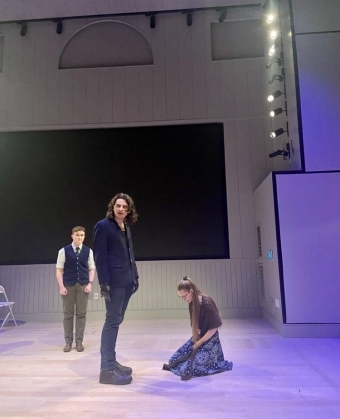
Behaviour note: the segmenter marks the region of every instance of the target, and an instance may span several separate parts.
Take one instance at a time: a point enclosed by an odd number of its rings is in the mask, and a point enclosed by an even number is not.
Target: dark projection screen
[[[108,202],[118,192],[129,193],[134,200],[140,218],[132,228],[136,260],[198,259],[229,258],[223,129],[223,124],[180,125],[179,126],[23,132],[0,133],[0,235],[1,239],[0,264],[55,263],[58,250],[71,242],[71,228],[79,224],[86,228],[85,244],[92,247],[92,231],[96,222],[105,217]]]

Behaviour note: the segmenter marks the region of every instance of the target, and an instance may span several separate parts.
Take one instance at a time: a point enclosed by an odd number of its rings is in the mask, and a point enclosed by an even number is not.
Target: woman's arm
[[[205,335],[194,344],[193,348],[194,350],[196,349],[211,338],[215,333],[218,329],[219,328],[215,328],[207,331]]]

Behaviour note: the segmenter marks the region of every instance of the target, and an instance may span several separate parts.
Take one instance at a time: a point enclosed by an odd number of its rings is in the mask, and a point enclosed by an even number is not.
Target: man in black
[[[115,349],[119,326],[123,320],[126,309],[131,296],[138,288],[138,274],[134,256],[131,234],[129,226],[136,222],[138,216],[132,198],[123,192],[115,196],[109,203],[106,218],[98,222],[94,228],[94,257],[102,295],[105,299],[106,311],[106,317],[101,338],[101,368],[99,382],[103,384],[109,384],[122,385],[132,383],[132,369],[121,365],[117,362]]]

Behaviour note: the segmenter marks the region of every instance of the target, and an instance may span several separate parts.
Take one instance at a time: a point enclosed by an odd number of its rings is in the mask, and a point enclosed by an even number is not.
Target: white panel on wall
[[[220,84],[221,106],[221,110],[223,118],[235,116],[235,111],[234,88],[234,62],[230,60],[226,61],[219,62],[220,72]]]
[[[154,56],[153,75],[153,118],[155,121],[166,120],[166,111],[167,107],[166,100],[166,60],[165,39],[165,23],[164,25],[165,16],[160,16],[157,20],[157,24],[156,28],[152,30],[152,48]]]
[[[140,278],[140,286],[138,292],[133,295],[127,311],[127,317],[166,318],[178,316],[184,308],[187,314],[187,305],[177,296],[177,285],[183,276],[187,275],[193,279],[200,288],[212,296],[216,302],[223,317],[258,317],[260,312],[257,293],[256,260],[204,260],[202,261],[177,261],[137,262]],[[15,301],[14,310],[17,320],[49,321],[62,319],[62,303],[55,275],[55,265],[23,265],[21,266],[0,266],[0,282],[5,288],[10,299]],[[102,299],[94,299],[94,293],[100,292],[96,278],[88,308],[88,318],[104,318],[104,304]]]
[[[73,118],[73,70],[65,70],[60,73],[60,124],[65,125],[72,124]]]
[[[262,83],[263,79],[262,76],[265,65],[263,58],[255,58],[247,60],[247,70],[248,92],[248,97],[249,115],[264,115],[263,100],[263,87]]]
[[[35,58],[36,50],[36,40],[39,35],[40,28],[36,25],[32,25],[27,32],[26,36],[22,38],[23,43],[22,66],[21,87],[20,104],[19,114],[20,116],[20,125],[29,126],[33,125],[33,106],[34,78],[34,71],[36,56]]]
[[[228,225],[229,233],[230,255],[231,258],[242,258],[241,222],[240,213],[240,201],[238,175],[238,157],[237,148],[236,125],[235,120],[227,120],[224,124],[225,161],[226,167],[226,178],[227,196],[228,218],[229,222]]]
[[[2,71],[0,74],[0,128],[7,125],[8,101],[8,77],[9,65],[8,61],[10,44],[8,41],[10,38],[10,33],[12,29],[12,26],[2,26],[0,29],[2,35],[1,36],[3,40],[3,48],[2,67]]]
[[[38,26],[39,32],[37,30],[35,44],[36,44],[35,51],[34,75],[33,116],[33,125],[46,125],[47,121],[47,90],[48,82],[47,78],[48,70],[48,59],[49,55],[48,51],[49,35],[49,22],[43,22]]]
[[[99,93],[100,115],[100,123],[108,123],[112,122],[112,114],[113,92],[112,69],[108,68],[100,69],[99,82]]]
[[[140,92],[139,91],[139,72],[137,67],[126,67],[126,87],[125,85],[126,92],[126,120],[129,122],[134,121],[139,121],[140,117],[139,112],[140,112],[139,99]]]
[[[149,67],[144,66],[139,68],[139,100],[139,112],[140,118],[139,116],[140,121],[153,121],[153,66],[147,66]]]
[[[187,26],[186,21],[186,15],[182,15],[179,21],[179,66],[180,88],[180,115],[181,119],[193,119],[193,93],[192,62],[192,27]]]
[[[205,26],[204,12],[199,12],[194,15],[195,23],[192,27],[192,33],[193,63],[192,67],[193,87],[194,113],[194,118],[205,118],[208,116],[207,101],[207,91],[206,68],[206,41],[205,34],[202,30]]]
[[[283,268],[283,276],[287,323],[340,323],[340,312],[339,305],[340,283],[338,279],[340,270],[340,242],[339,238],[340,216],[340,172],[332,173],[315,173],[276,175],[278,208]]]
[[[340,101],[340,81],[339,77],[340,59],[340,54],[335,54],[334,51],[340,51],[340,33],[330,33],[326,34],[318,34],[300,35],[296,37],[299,84],[300,88],[301,109],[305,163],[306,171],[340,170],[340,121],[339,117]]]
[[[174,15],[170,15],[164,22],[166,29],[165,39],[166,57],[166,81],[167,115],[167,120],[176,120],[180,119],[180,95],[179,90],[180,86],[179,79],[179,50],[178,27],[178,16]]]
[[[253,186],[253,190],[255,190],[267,176],[266,165],[266,160],[269,158],[266,154],[266,142],[263,119],[250,119],[249,122],[250,135],[251,153],[252,182]]]
[[[339,0],[292,0],[293,8],[293,16],[295,29],[295,33],[316,32],[340,31],[340,4]]]
[[[212,61],[211,46],[211,28],[210,24],[211,20],[216,19],[216,11],[210,11],[205,13],[205,40],[206,38],[205,47],[206,67],[207,89],[207,95],[208,117],[221,117],[221,105],[220,82],[220,78],[219,63]]]
[[[113,96],[113,103],[112,108],[113,116],[112,118],[113,122],[122,122],[126,121],[126,68],[113,68],[112,71]]]
[[[82,70],[72,70],[71,72],[73,76],[73,83],[74,87],[73,92],[73,123],[80,124],[86,124],[87,106],[87,76],[86,71]]]
[[[61,77],[61,73],[58,69],[58,63],[59,57],[63,43],[63,39],[59,36],[56,36],[55,30],[49,25],[48,32],[48,54],[47,58],[48,62],[47,66],[47,90],[46,94],[47,98],[46,109],[46,121],[47,125],[58,125],[60,121],[60,95]]]
[[[250,132],[249,121],[240,119],[235,121],[237,145],[238,176],[240,203],[241,230],[242,250],[243,258],[256,258],[255,233],[254,202],[253,200],[252,175],[252,168],[251,151]]]
[[[281,295],[279,269],[278,264],[277,242],[276,223],[275,219],[273,185],[272,175],[269,175],[254,192],[255,212],[255,219],[256,225],[260,227],[261,233],[262,256],[258,260],[262,267],[263,273],[262,282],[257,284],[262,288],[260,288],[262,296],[260,300],[260,305],[266,314],[266,318],[272,319],[280,325],[283,321],[282,312]],[[272,251],[272,259],[268,259],[268,251]],[[279,307],[275,304],[275,300],[279,300]]]
[[[100,102],[99,104],[100,96],[100,69],[86,69],[86,84],[87,88],[86,93],[86,122],[92,124],[99,123],[100,119]]]
[[[234,83],[235,105],[235,116],[244,116],[248,115],[248,109],[249,111],[248,102],[248,75],[247,60],[234,60]]]
[[[18,31],[15,31],[15,25],[12,25],[11,31],[9,57],[8,55],[9,65],[9,69],[7,77],[9,85],[8,96],[8,127],[20,126],[20,108],[21,86],[22,69],[23,53],[25,37],[19,35]],[[26,43],[30,41],[26,41]]]

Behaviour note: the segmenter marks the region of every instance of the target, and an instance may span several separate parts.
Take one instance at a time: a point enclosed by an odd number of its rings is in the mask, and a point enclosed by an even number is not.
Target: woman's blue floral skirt
[[[183,381],[189,380],[190,378],[210,375],[232,370],[233,363],[225,360],[219,337],[218,331],[206,342],[193,352],[194,343],[191,339],[178,349],[170,359],[167,368],[176,375],[180,376]]]

